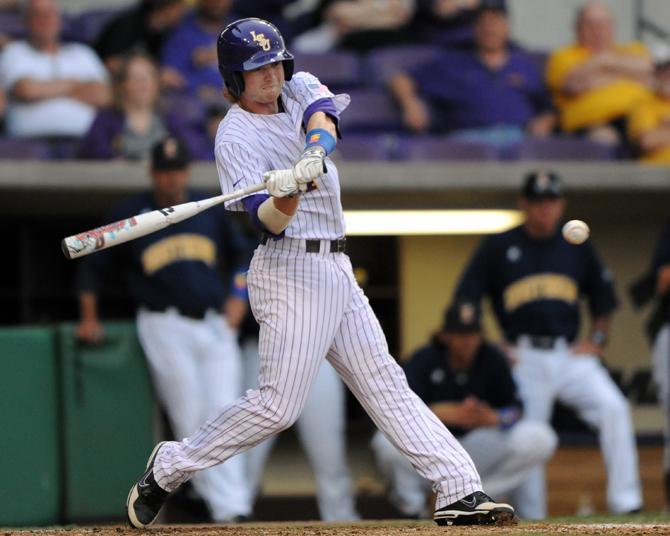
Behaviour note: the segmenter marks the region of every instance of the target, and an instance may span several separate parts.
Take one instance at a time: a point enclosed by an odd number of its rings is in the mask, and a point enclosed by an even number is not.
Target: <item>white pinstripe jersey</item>
[[[263,173],[270,170],[292,168],[305,148],[305,134],[302,127],[303,115],[307,107],[316,100],[331,97],[339,113],[348,106],[350,99],[346,94],[334,95],[311,74],[298,71],[283,87],[281,97],[285,112],[268,115],[249,113],[236,104],[231,107],[218,128],[215,144],[216,163],[222,191],[225,194],[237,189],[261,182]],[[303,195],[297,212],[285,232],[286,237],[306,239],[332,239],[343,237],[345,233],[343,213],[340,198],[340,188],[337,169],[330,159],[326,158],[328,172],[318,180],[319,188]],[[229,210],[245,210],[240,199],[225,203]]]

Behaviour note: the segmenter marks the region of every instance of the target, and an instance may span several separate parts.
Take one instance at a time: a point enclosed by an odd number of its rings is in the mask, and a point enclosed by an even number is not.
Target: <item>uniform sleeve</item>
[[[489,293],[491,284],[489,273],[489,259],[492,245],[490,237],[483,240],[471,258],[464,272],[463,273],[454,293],[454,299],[467,299],[479,303],[484,296]]]
[[[350,100],[349,94],[334,94],[312,74],[304,72],[298,72],[293,75],[290,81],[287,82],[285,86],[291,97],[298,102],[304,112],[308,109],[310,105],[319,100],[326,98],[331,98],[338,114],[348,107]]]
[[[588,242],[584,244],[585,250],[587,275],[582,291],[588,298],[591,315],[595,318],[608,315],[614,311],[618,304],[615,290],[613,277],[611,273],[601,261],[592,245]]]
[[[223,143],[216,146],[215,150],[216,164],[222,192],[226,194],[235,190],[263,182],[263,173],[272,168],[266,161],[248,149],[237,143]],[[225,203],[226,209],[234,211],[244,211],[244,206],[240,198]]]

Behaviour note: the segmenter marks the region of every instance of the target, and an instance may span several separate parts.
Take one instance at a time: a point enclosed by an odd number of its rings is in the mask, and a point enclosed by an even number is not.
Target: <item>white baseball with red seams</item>
[[[319,188],[302,196],[297,213],[287,228],[283,239],[268,241],[256,249],[248,275],[251,308],[260,326],[260,356],[259,389],[249,391],[183,441],[167,443],[158,453],[154,468],[156,481],[164,489],[172,491],[198,471],[220,463],[290,426],[300,414],[323,358],[330,362],[382,432],[404,453],[419,473],[431,482],[436,495],[436,508],[442,508],[481,488],[480,478],[469,455],[431,410],[409,388],[404,373],[389,352],[384,335],[366,297],[354,278],[351,263],[346,253],[330,253],[330,240],[344,237],[345,231],[337,169],[327,157],[327,173],[319,178]],[[234,105],[221,123],[216,139],[216,161],[223,193],[260,181],[265,171],[292,167],[304,149],[303,114],[311,103],[326,96],[332,98],[339,113],[349,105],[348,95],[334,95],[313,76],[307,73],[296,73],[284,86],[280,97],[285,111],[270,115],[252,114]],[[306,252],[306,240],[321,240],[319,252]],[[229,202],[228,209],[241,210],[244,206],[238,200]]]

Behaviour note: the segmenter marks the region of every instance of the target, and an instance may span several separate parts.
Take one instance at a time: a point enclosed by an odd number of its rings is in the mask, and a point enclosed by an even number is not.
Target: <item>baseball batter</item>
[[[146,471],[128,493],[127,512],[132,527],[144,527],[153,522],[168,495],[197,472],[220,463],[290,426],[299,416],[322,361],[327,358],[379,428],[431,484],[436,495],[435,521],[439,524],[509,523],[514,517],[512,506],[496,503],[482,492],[480,478],[470,457],[441,422],[409,388],[404,373],[388,351],[383,332],[363,292],[356,283],[349,258],[345,254],[344,225],[337,170],[328,156],[336,147],[338,116],[349,105],[348,95],[334,95],[310,73],[293,73],[293,59],[277,29],[265,20],[241,19],[225,27],[218,39],[219,66],[229,96],[235,102],[219,127],[215,147],[217,167],[223,192],[259,182],[269,170],[293,168],[293,173],[269,173],[267,184],[268,195],[253,195],[228,205],[232,210],[245,210],[265,234],[251,261],[248,278],[251,309],[260,326],[259,349],[259,388],[247,392],[183,441],[159,443],[150,456]]]
[[[612,278],[598,257],[590,240],[578,245],[569,244],[560,234],[560,222],[565,206],[562,184],[558,176],[550,172],[532,172],[526,178],[519,201],[527,219],[523,225],[485,239],[471,260],[456,291],[457,297],[478,301],[484,296],[489,296],[499,324],[517,362],[514,371],[524,405],[526,418],[548,422],[556,399],[576,410],[583,420],[598,430],[608,474],[607,497],[610,510],[616,514],[638,510],[642,503],[636,448],[630,412],[625,398],[598,358],[603,352],[610,315],[617,305]],[[543,518],[547,514],[543,467],[533,471],[516,498],[519,514],[529,518]],[[577,342],[580,319],[580,301],[582,297],[588,298],[590,312],[593,318],[589,338]]]

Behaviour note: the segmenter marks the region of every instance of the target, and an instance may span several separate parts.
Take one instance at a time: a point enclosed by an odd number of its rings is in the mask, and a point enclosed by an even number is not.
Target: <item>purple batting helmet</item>
[[[271,63],[283,62],[285,79],[290,80],[293,73],[294,65],[293,55],[287,50],[282,36],[278,29],[270,22],[257,18],[244,18],[231,23],[223,29],[218,38],[217,45],[218,63],[219,69],[228,90],[233,96],[238,97],[244,89],[244,81],[241,72],[250,71]]]

